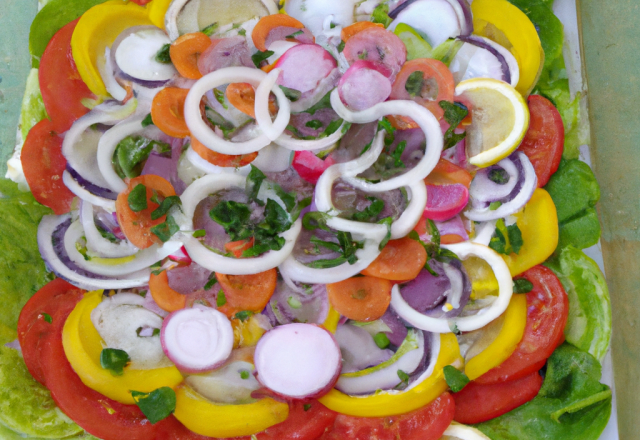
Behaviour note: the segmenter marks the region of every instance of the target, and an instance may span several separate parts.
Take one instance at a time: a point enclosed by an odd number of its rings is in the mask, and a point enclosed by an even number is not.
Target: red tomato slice
[[[471,424],[480,423],[500,416],[518,407],[531,400],[537,395],[542,384],[542,377],[535,371],[528,376],[512,381],[486,385],[471,382],[461,391],[452,395],[455,402],[455,421],[465,424]]]
[[[58,309],[65,307],[70,312],[79,298],[83,291],[61,279],[57,278],[47,284],[32,296],[22,309],[18,321],[18,337],[26,366],[33,377],[44,385],[44,373],[40,361],[39,342],[54,330],[53,316]],[[48,316],[52,318],[52,323],[47,322]]]
[[[512,355],[505,362],[476,379],[476,383],[489,384],[515,380],[521,378],[539,370],[545,363],[547,359],[563,341],[563,334],[569,311],[568,297],[560,281],[551,270],[538,264],[517,278],[524,278],[530,281],[534,287],[532,291],[527,294],[527,321],[523,338]]]
[[[399,439],[406,440],[438,440],[442,435],[453,419],[455,408],[454,400],[449,393],[444,393],[425,407],[401,416],[378,418],[366,418],[354,417],[341,414],[337,416],[334,426],[319,439],[321,440],[395,440]]]
[[[82,99],[96,99],[79,75],[71,51],[71,37],[79,19],[66,25],[57,32],[50,41],[40,61],[39,80],[41,91],[45,108],[53,124],[54,130],[59,133],[67,131],[75,121],[89,111],[82,103]]]
[[[551,176],[557,169],[561,160],[564,146],[564,126],[560,114],[552,102],[540,95],[529,95],[528,100],[530,115],[530,123],[528,131],[518,149],[527,155],[534,167],[538,180],[538,187],[545,186]]]
[[[56,131],[52,122],[46,119],[37,124],[29,131],[21,153],[21,161],[25,177],[35,199],[40,203],[52,209],[58,215],[70,212],[72,202],[75,196],[64,184],[62,180],[62,174],[66,168],[67,162],[61,151],[63,141]]]
[[[324,159],[325,160],[318,158],[315,154],[310,151],[295,151],[292,166],[300,176],[304,180],[313,184],[316,184],[321,175],[327,168],[335,163],[335,160],[330,156]]]

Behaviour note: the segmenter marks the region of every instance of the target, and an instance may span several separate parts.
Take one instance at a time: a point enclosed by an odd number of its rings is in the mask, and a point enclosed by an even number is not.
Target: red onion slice
[[[479,170],[474,177],[469,188],[469,194],[475,201],[484,202],[490,202],[503,199],[509,196],[516,186],[520,174],[514,162],[510,158],[505,158],[495,165]],[[500,184],[495,182],[490,179],[489,175],[497,170],[504,170],[508,176],[508,180],[504,183]]]
[[[311,324],[294,323],[277,327],[264,334],[257,345],[254,357],[258,381],[264,386],[277,394],[286,398],[303,399],[318,397],[329,391],[338,379],[341,366],[341,354],[337,341],[330,332],[318,326]]]
[[[135,80],[147,82],[167,81],[173,77],[177,72],[172,63],[167,64],[156,61],[156,55],[166,43],[170,45],[171,41],[164,31],[154,26],[140,26],[127,29],[121,33],[112,46],[112,55],[116,65],[127,75]]]
[[[234,338],[231,323],[225,315],[213,308],[198,305],[190,309],[184,309],[171,313],[164,321],[160,334],[163,350],[167,357],[173,361],[180,370],[190,373],[198,373],[212,370],[223,364],[231,354]]]

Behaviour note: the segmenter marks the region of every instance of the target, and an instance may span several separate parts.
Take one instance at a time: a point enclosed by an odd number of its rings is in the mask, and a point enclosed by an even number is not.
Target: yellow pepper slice
[[[269,427],[282,422],[288,417],[289,409],[288,405],[269,398],[263,398],[254,403],[235,405],[217,404],[208,400],[189,387],[183,384],[176,389],[176,407],[174,416],[190,430],[198,434],[211,437],[221,438],[251,435],[264,430]]]
[[[336,332],[339,321],[341,317],[340,313],[335,310],[331,304],[329,304],[329,310],[326,318],[322,325],[324,328],[332,333]]]
[[[548,192],[543,189],[536,189],[532,197],[521,212],[515,214],[517,224],[522,234],[523,244],[518,254],[502,255],[507,264],[513,277],[545,261],[557,248],[559,233],[556,208]]]
[[[154,25],[162,29],[166,28],[165,27],[165,16],[170,4],[171,4],[172,0],[154,0],[149,3],[146,6],[148,13],[149,18]]]
[[[498,335],[488,347],[468,361],[465,366],[465,373],[472,381],[485,373],[504,362],[514,351],[516,347],[522,339],[526,325],[527,309],[526,295],[519,295],[517,294],[512,296],[510,303],[505,312],[503,324]]]
[[[71,42],[72,54],[81,78],[95,95],[103,99],[109,96],[100,74],[98,67],[100,60],[104,58],[105,49],[111,46],[121,32],[130,27],[154,24],[149,17],[147,8],[143,7],[131,2],[124,3],[120,0],[111,0],[91,8],[82,15],[73,33]]]
[[[520,77],[516,88],[525,98],[534,87],[540,75],[544,62],[544,54],[538,34],[535,27],[526,14],[506,0],[474,0],[471,6],[473,16],[474,34],[487,37],[501,44],[511,51],[518,63]]]
[[[330,409],[343,414],[359,417],[383,417],[403,414],[420,408],[430,403],[449,388],[444,378],[443,368],[448,365],[461,366],[463,361],[461,357],[457,340],[453,334],[440,334],[440,351],[432,375],[413,388],[405,391],[386,391],[367,396],[351,396],[334,389],[319,399],[321,403]]]
[[[129,390],[149,392],[161,387],[168,387],[173,388],[183,381],[183,377],[175,366],[146,370],[133,370],[126,368],[122,376],[113,376],[110,371],[102,368],[100,362],[100,355],[103,348],[103,342],[90,317],[92,311],[100,304],[102,297],[102,291],[94,291],[85,294],[83,299],[76,306],[69,316],[63,328],[63,345],[65,353],[71,365],[84,384],[110,398],[124,404],[135,404]]]

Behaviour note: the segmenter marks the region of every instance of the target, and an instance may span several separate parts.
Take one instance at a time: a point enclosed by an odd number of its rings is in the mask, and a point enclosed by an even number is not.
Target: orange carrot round
[[[200,142],[195,137],[191,136],[191,146],[196,153],[205,160],[214,165],[222,167],[241,167],[249,164],[258,156],[258,152],[251,153],[243,155],[227,155],[219,153],[209,149]]]
[[[216,272],[216,277],[221,287],[225,294],[226,303],[217,309],[224,313],[230,317],[239,312],[244,311],[258,312],[262,311],[275,291],[277,280],[277,274],[276,269],[271,269],[267,271],[250,275],[227,275]]]
[[[151,114],[153,122],[159,129],[168,135],[173,137],[182,138],[189,136],[190,132],[184,118],[184,105],[189,90],[172,87],[167,87],[157,93],[152,102]]]
[[[368,276],[355,277],[336,283],[327,284],[327,289],[329,300],[334,309],[347,318],[359,321],[367,322],[375,320],[381,317],[385,312],[390,304],[392,284],[389,280]]]
[[[151,274],[149,281],[149,290],[155,302],[165,311],[171,312],[185,308],[186,302],[186,296],[172,289],[169,285],[167,271],[163,271],[157,275]]]
[[[201,32],[196,32],[180,36],[176,41],[171,44],[170,49],[170,54],[171,60],[177,70],[183,77],[191,79],[199,79],[203,76],[199,70],[197,65],[199,56],[213,43],[208,36]]]
[[[358,33],[368,28],[375,27],[379,27],[384,28],[384,25],[380,23],[374,23],[367,21],[360,21],[352,24],[342,29],[341,34],[341,39],[345,42],[353,36]]]
[[[380,254],[367,268],[362,271],[362,274],[382,278],[393,281],[410,280],[415,278],[423,268],[427,259],[427,254],[423,246],[418,242],[407,237],[396,240],[389,241]]]
[[[273,29],[282,26],[291,27],[299,29],[303,29],[305,26],[298,20],[286,14],[273,14],[261,18],[252,31],[252,40],[257,49],[263,52],[267,50],[265,44],[269,34]]]

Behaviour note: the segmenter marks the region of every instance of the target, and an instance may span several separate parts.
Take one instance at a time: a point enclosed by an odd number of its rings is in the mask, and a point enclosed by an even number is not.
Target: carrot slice
[[[275,28],[282,26],[291,27],[299,29],[303,29],[305,26],[298,20],[286,14],[274,14],[263,17],[259,20],[252,32],[252,39],[254,44],[258,50],[263,52],[267,50],[265,44],[269,34]]]
[[[441,236],[440,240],[441,244],[454,244],[462,242],[466,240],[458,234],[446,234]]]
[[[427,259],[427,255],[423,246],[418,242],[407,237],[396,240],[389,241],[380,254],[366,269],[360,272],[365,275],[377,277],[395,281],[414,279],[424,266]]]
[[[255,90],[251,84],[247,83],[233,83],[228,85],[225,93],[228,101],[237,109],[255,119]]]
[[[184,116],[184,105],[189,90],[172,87],[167,87],[157,93],[152,102],[151,114],[153,123],[162,131],[171,137],[184,138],[190,135]]]
[[[275,290],[277,282],[277,274],[276,269],[271,269],[267,271],[250,275],[227,275],[216,272],[216,277],[225,294],[226,303],[217,309],[224,313],[230,317],[241,311],[261,312],[264,309]]]
[[[127,189],[118,195],[116,202],[116,211],[119,224],[123,232],[129,241],[137,247],[142,249],[150,247],[153,243],[162,243],[151,231],[152,227],[164,222],[166,219],[166,214],[155,220],[151,220],[151,213],[160,205],[150,199],[154,196],[153,191],[164,198],[176,195],[174,188],[168,181],[161,177],[156,175],[143,175],[130,180]],[[140,183],[146,187],[147,208],[135,213],[129,206],[128,197],[131,191]]]
[[[424,179],[426,184],[437,185],[441,185],[454,184],[458,183],[464,185],[468,189],[471,183],[472,177],[471,173],[464,168],[457,165],[443,158],[441,158],[436,166],[430,174]]]
[[[385,312],[390,304],[392,284],[389,280],[368,276],[350,278],[337,283],[326,284],[327,290],[330,303],[340,314],[354,320],[367,322],[375,320],[381,317]]]
[[[213,43],[208,36],[201,32],[195,32],[180,36],[170,47],[170,58],[175,67],[183,77],[191,79],[199,79],[203,76],[199,70],[197,65],[199,56]]]
[[[342,29],[341,34],[341,39],[345,42],[356,34],[366,29],[373,27],[379,27],[384,28],[384,25],[380,23],[374,23],[367,21],[360,21],[346,27]]]
[[[191,146],[196,153],[205,160],[216,166],[225,167],[241,167],[249,164],[258,156],[258,152],[251,153],[243,155],[227,155],[219,153],[209,149],[200,142],[195,137],[191,136]]]
[[[155,302],[165,311],[171,312],[185,308],[186,304],[186,296],[172,289],[169,285],[167,271],[162,271],[159,275],[155,275],[152,273],[149,280],[149,290]]]
[[[249,249],[254,246],[255,240],[252,236],[251,238],[225,243],[225,250],[232,253],[236,258],[241,258],[244,251]]]

